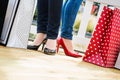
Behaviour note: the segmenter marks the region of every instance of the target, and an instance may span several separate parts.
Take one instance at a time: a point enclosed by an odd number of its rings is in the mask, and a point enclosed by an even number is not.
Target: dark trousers
[[[38,12],[37,28],[37,33],[43,33],[47,34],[47,38],[50,39],[56,39],[57,38],[60,24],[61,12],[62,4],[63,0],[38,0],[37,8]]]

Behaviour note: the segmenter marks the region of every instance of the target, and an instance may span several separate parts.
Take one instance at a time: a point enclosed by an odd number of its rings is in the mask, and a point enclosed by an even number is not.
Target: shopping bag
[[[113,10],[109,8],[106,6],[104,7],[99,19],[93,34],[87,49],[85,53],[85,57],[82,59],[87,62],[88,62],[104,67],[114,67],[119,51],[120,47],[120,10],[117,8],[116,8]]]

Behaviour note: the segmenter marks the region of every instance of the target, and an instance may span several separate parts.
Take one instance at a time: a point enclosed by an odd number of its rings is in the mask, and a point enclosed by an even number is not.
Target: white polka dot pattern
[[[84,61],[99,65],[99,66],[108,67],[114,67],[115,63],[116,60],[120,49],[120,9],[116,8],[113,10],[105,6],[103,9],[102,13],[101,14],[101,18],[100,16],[97,26],[96,24],[96,28],[93,34],[93,36],[90,41],[90,45],[89,43],[88,48],[86,51],[85,56],[83,59]]]

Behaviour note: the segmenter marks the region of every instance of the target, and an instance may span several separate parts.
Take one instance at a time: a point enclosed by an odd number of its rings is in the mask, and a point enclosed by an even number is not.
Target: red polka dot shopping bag
[[[94,32],[91,39],[87,49],[85,53],[85,57],[83,59],[84,61],[92,63],[100,66],[107,67],[114,67],[116,61],[120,48],[120,9],[116,8],[113,10],[105,6],[103,9],[103,10],[97,24]]]

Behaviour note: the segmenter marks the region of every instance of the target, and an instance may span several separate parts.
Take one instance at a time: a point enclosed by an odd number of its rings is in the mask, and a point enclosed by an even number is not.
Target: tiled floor
[[[0,80],[120,80],[120,70],[108,68],[105,68],[101,67],[88,63],[82,61],[82,58],[74,58],[66,56],[63,53],[57,54],[54,56],[52,56],[46,55],[41,52],[29,50],[22,49],[8,48],[1,46],[0,47]]]

